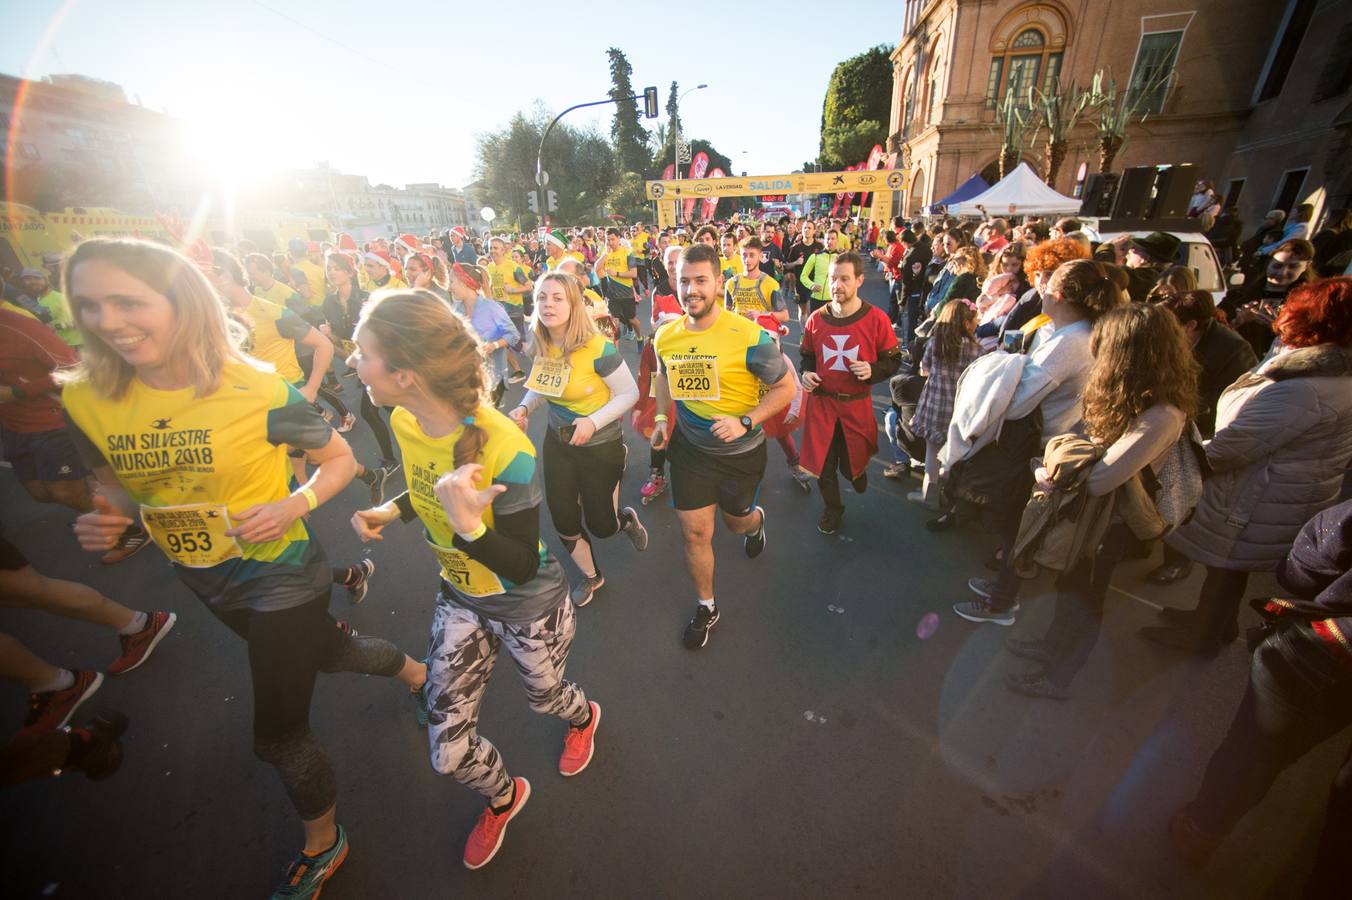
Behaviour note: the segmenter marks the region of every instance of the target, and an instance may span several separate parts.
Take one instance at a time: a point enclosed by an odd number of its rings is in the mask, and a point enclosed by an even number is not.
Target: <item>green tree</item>
[[[610,66],[612,85],[609,95],[616,103],[611,130],[616,159],[622,172],[646,172],[651,162],[651,154],[647,146],[647,134],[640,121],[639,110],[631,82],[632,68],[624,53],[620,49],[612,47],[607,50]]]
[[[607,205],[611,213],[623,216],[627,222],[648,221],[651,217],[651,209],[645,193],[645,178],[636,172],[626,172],[621,175],[607,197]]]
[[[528,214],[527,193],[537,188],[534,182],[537,151],[543,131],[553,117],[552,112],[538,104],[528,112],[517,112],[502,129],[477,136],[475,179],[481,183],[484,201],[498,212],[501,223],[523,222]],[[594,129],[578,129],[561,122],[551,132],[543,153],[543,167],[551,176],[546,190],[555,190],[560,207],[552,216],[554,221],[565,224],[593,219],[615,181],[614,158],[610,143]]]
[[[886,140],[886,125],[890,112],[892,81],[892,69],[888,45],[878,45],[838,64],[829,79],[823,105],[821,122],[820,161],[824,168],[837,169],[863,161],[873,146]]]

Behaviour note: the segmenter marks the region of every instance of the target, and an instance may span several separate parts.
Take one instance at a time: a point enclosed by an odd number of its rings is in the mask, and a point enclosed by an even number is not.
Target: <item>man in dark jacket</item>
[[[1133,238],[1127,245],[1125,266],[1129,281],[1127,289],[1132,301],[1142,303],[1167,266],[1174,265],[1181,242],[1173,235],[1162,232],[1154,232],[1143,238]]]

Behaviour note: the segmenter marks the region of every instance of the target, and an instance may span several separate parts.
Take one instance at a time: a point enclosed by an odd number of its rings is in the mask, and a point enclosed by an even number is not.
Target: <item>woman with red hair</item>
[[[1196,610],[1166,609],[1160,612],[1167,626],[1141,629],[1142,636],[1162,645],[1212,656],[1237,637],[1237,613],[1251,572],[1276,570],[1305,522],[1338,499],[1341,482],[1352,459],[1352,278],[1339,277],[1292,289],[1273,326],[1279,344],[1270,359],[1240,377],[1223,392],[1217,405],[1216,435],[1204,445],[1211,470],[1193,518],[1165,539],[1168,545],[1207,567]]]

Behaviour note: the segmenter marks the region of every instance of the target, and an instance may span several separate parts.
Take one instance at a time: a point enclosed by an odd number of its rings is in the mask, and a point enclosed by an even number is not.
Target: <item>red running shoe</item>
[[[597,702],[588,701],[592,719],[585,728],[569,727],[565,739],[565,746],[559,762],[559,773],[566,777],[577,775],[587,767],[593,757],[595,746],[595,736],[601,717],[601,708]]]
[[[104,681],[102,673],[86,670],[77,670],[73,672],[75,682],[67,689],[30,694],[30,709],[20,733],[27,735],[41,734],[66,726],[77,707],[96,692]]]
[[[158,644],[176,624],[176,614],[171,612],[157,611],[148,614],[146,626],[140,631],[131,635],[119,635],[123,653],[105,669],[106,673],[117,675],[127,673],[143,664]]]
[[[494,813],[491,806],[485,808],[467,841],[463,859],[465,866],[472,870],[480,868],[487,864],[497,853],[504,839],[507,825],[524,806],[530,795],[530,784],[525,778],[517,777],[513,779],[515,794],[511,806],[505,811],[499,814]]]

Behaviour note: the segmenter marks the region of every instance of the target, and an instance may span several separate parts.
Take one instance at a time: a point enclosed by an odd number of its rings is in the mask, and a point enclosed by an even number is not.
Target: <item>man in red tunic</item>
[[[803,388],[808,392],[805,404],[800,465],[816,477],[826,507],[817,526],[822,534],[833,534],[839,528],[844,511],[836,472],[843,474],[861,494],[867,486],[866,465],[878,449],[876,425],[869,386],[889,379],[898,369],[901,361],[896,335],[886,314],[857,296],[864,279],[864,262],[856,252],[838,254],[830,268],[830,303],[812,314],[804,325],[800,350]]]

